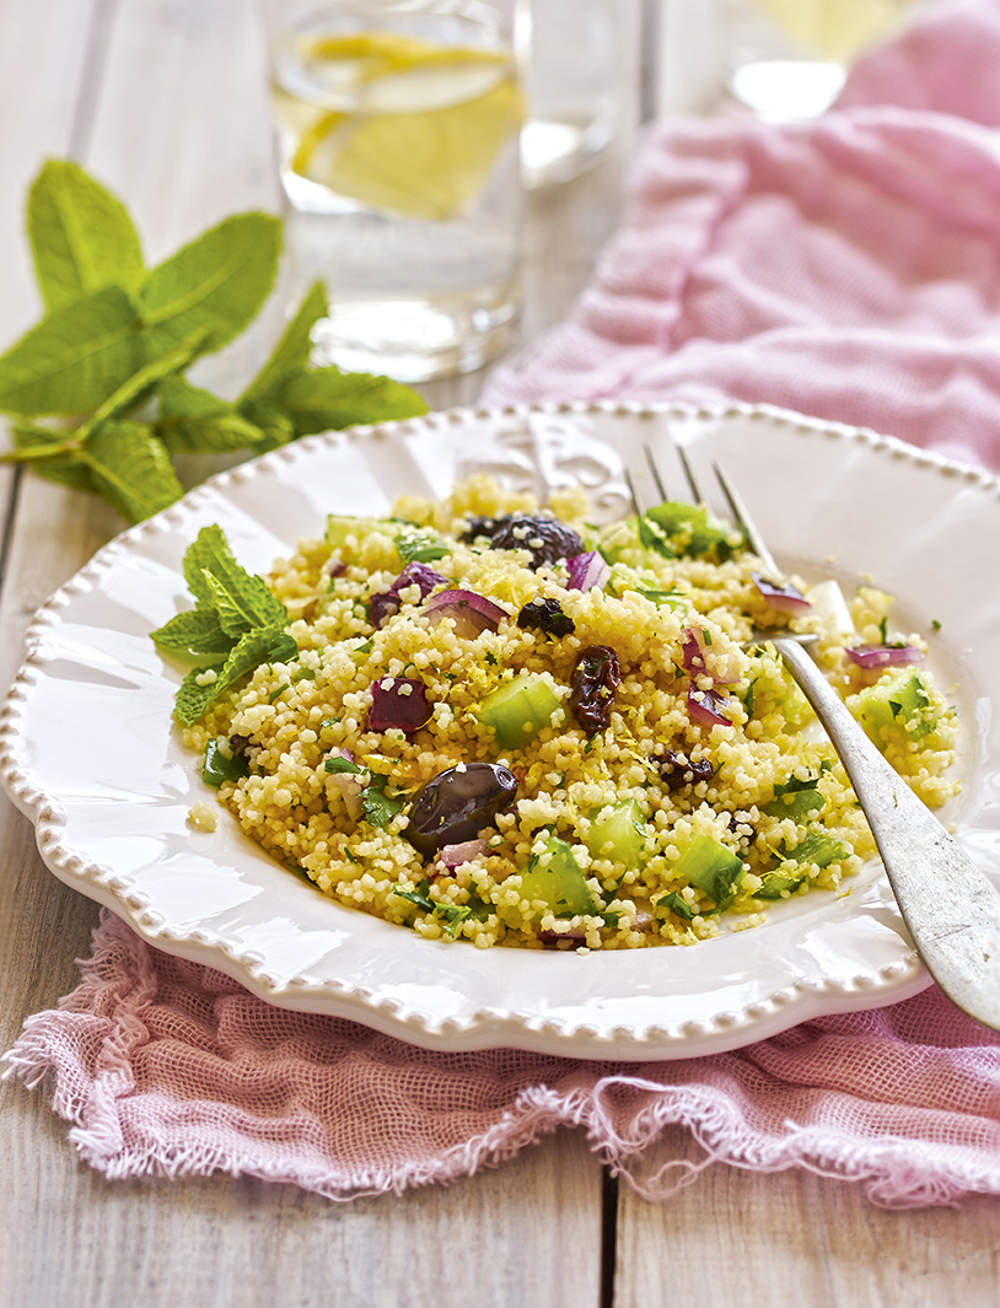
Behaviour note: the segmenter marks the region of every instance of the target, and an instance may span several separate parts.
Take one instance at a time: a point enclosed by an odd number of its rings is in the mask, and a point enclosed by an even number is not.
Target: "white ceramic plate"
[[[213,797],[173,735],[170,713],[179,673],[160,658],[147,633],[189,602],[180,568],[184,550],[202,524],[220,522],[244,565],[263,572],[302,535],[319,534],[327,511],[381,515],[401,492],[447,493],[455,480],[479,469],[539,493],[580,479],[609,518],[628,510],[621,464],[640,467],[642,442],[664,443],[660,460],[681,488],[667,434],[685,442],[702,472],[717,458],[741,489],[779,560],[819,577],[835,554],[837,574],[852,581],[867,573],[897,596],[907,619],[927,633],[938,619],[934,661],[967,726],[961,760],[965,790],[947,814],[979,863],[1000,879],[1000,594],[993,575],[1000,541],[1000,482],[874,435],[771,410],[563,406],[436,414],[424,419],[314,437],[217,477],[170,509],[115,539],[41,609],[30,629],[26,659],[7,700],[0,732],[0,765],[10,797],[35,824],[41,856],[57,877],[114,910],[157,947],[224,970],[273,1004],[349,1017],[418,1044],[450,1050],[510,1046],[583,1057],[655,1059],[706,1053],[746,1044],[814,1016],[893,1002],[927,985],[879,867],[863,870],[843,897],[820,892],[772,907],[766,925],[688,947],[576,955],[434,942],[333,902],[271,861],[220,807],[216,833],[196,833],[185,821],[193,801]]]

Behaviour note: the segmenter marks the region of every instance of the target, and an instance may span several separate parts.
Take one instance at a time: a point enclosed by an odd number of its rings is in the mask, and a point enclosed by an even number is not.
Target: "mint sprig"
[[[227,217],[152,269],[146,268],[137,231],[123,203],[73,162],[50,159],[30,186],[27,210],[28,234],[46,315],[0,357],[0,411],[12,415],[11,448],[0,461],[28,463],[53,481],[101,494],[134,522],[173,502],[183,491],[170,461],[175,454],[261,452],[316,431],[421,414],[427,407],[417,393],[391,379],[310,366],[312,327],[329,311],[322,283],[313,283],[264,365],[236,400],[222,398],[189,382],[184,374],[196,359],[227,344],[251,323],[273,286],[281,240],[281,220],[253,211]]]
[[[215,523],[203,528],[184,556],[184,574],[197,607],[180,613],[152,633],[152,639],[163,650],[200,660],[182,681],[175,700],[175,717],[185,726],[198,721],[216,698],[246,674],[265,663],[287,663],[298,657],[297,643],[285,629],[290,618],[283,603],[269,591],[263,579],[246,571],[237,563],[222,529]]]

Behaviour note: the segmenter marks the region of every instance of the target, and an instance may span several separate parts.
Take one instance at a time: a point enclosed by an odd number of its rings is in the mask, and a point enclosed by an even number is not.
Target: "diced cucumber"
[[[779,900],[784,892],[790,892],[795,890],[804,883],[805,878],[775,873],[764,876],[762,886],[754,893],[754,897],[769,900]]]
[[[900,669],[882,677],[873,685],[859,692],[855,702],[856,713],[861,724],[873,742],[883,748],[886,742],[885,730],[904,739],[920,739],[934,730],[938,724],[939,717],[921,675],[908,669]]]
[[[740,857],[720,843],[705,835],[696,835],[687,845],[674,869],[677,876],[708,894],[716,904],[722,904],[731,898],[743,876],[743,863]]]
[[[644,516],[662,530],[670,544],[677,553],[693,557],[710,556],[714,561],[721,562],[728,558],[742,543],[738,533],[710,515],[704,506],[668,501],[649,510]]]
[[[326,541],[335,549],[343,548],[348,536],[355,536],[359,541],[376,526],[376,520],[369,518],[362,518],[342,515],[328,514],[325,535]]]
[[[592,820],[586,840],[587,847],[594,858],[608,858],[629,868],[640,868],[648,859],[647,840],[648,828],[638,803],[634,800],[628,800],[616,805],[604,819]]]
[[[547,680],[540,674],[524,672],[512,680],[503,683],[481,703],[478,713],[479,720],[494,730],[498,745],[504,748],[518,748],[530,741],[545,727],[549,725],[554,712],[561,711],[559,701]]]
[[[814,812],[820,811],[824,806],[824,798],[816,788],[808,787],[790,793],[786,793],[763,805],[760,810],[767,815],[779,818],[791,818],[798,820]]]
[[[824,869],[834,862],[846,858],[849,852],[847,846],[823,831],[813,831],[808,834],[805,839],[778,859],[778,862],[790,861],[801,864],[814,864]]]
[[[533,856],[522,876],[521,897],[529,901],[542,901],[558,917],[569,917],[597,912],[595,902],[582,872],[566,842],[556,837],[549,837],[544,854]]]
[[[695,915],[696,911],[677,891],[672,891],[660,896],[652,905],[657,910],[669,910],[685,921],[691,921]]]
[[[213,787],[219,787],[223,781],[236,782],[249,774],[249,766],[245,758],[236,754],[228,757],[221,752],[215,739],[208,742],[205,750],[202,773],[203,782]]]

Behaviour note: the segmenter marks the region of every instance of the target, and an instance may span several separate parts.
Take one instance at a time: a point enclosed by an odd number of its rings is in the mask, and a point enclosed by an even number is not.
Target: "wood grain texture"
[[[564,1133],[501,1169],[450,1187],[336,1206],[291,1187],[225,1180],[108,1184],[78,1161],[43,1097],[6,1082],[1,1091],[0,1164],[9,1183],[0,1188],[0,1304],[45,1308],[66,1303],[267,1305],[430,1303],[446,1288],[446,1302],[549,1304],[595,1299],[600,1259],[600,1167],[580,1138]],[[16,82],[46,83],[70,79],[70,46],[78,49],[74,88],[64,88],[45,133],[29,134],[19,175],[27,180],[43,153],[67,153],[75,137],[80,157],[101,179],[127,197],[154,261],[222,215],[241,207],[276,207],[257,32],[243,0],[138,0],[95,8],[96,33],[61,21],[78,0],[36,5],[36,26],[19,6],[20,68],[9,69]],[[97,907],[55,880],[39,863],[30,825],[4,802],[0,808],[0,965],[4,981],[0,1042],[9,1046],[26,1014],[49,1006],[76,982],[75,957],[86,952]],[[9,680],[20,657],[24,628],[33,610],[123,524],[107,506],[29,475],[23,477],[12,523],[7,581],[0,599],[0,672]],[[207,364],[215,385],[237,384],[263,353],[285,308],[279,293],[253,338]],[[438,405],[474,400],[481,377],[430,387],[429,400]],[[14,212],[7,207],[0,232],[14,244]],[[27,264],[21,263],[25,296],[31,295]]]
[[[846,1308],[941,1308],[954,1303],[967,1308],[993,1308],[1000,1289],[1000,1208],[995,1199],[979,1197],[964,1201],[958,1209],[885,1210],[870,1203],[859,1185],[827,1179],[799,1170],[765,1175],[719,1165],[708,1167],[695,1182],[664,1203],[648,1203],[620,1182],[616,1262],[616,1308],[641,1308],[669,1302],[673,1308],[726,1308],[745,1303],[761,1308],[837,1305]],[[663,1156],[697,1160],[702,1154],[681,1128],[671,1128],[663,1143]]]

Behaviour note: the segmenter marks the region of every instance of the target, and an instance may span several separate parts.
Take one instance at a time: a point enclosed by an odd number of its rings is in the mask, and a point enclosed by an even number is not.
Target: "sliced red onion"
[[[331,554],[326,567],[327,573],[332,579],[340,576],[347,571],[347,566],[337,552]]]
[[[794,613],[813,607],[810,602],[794,585],[782,586],[767,580],[757,573],[752,573],[751,577],[759,593],[768,606],[777,610]]]
[[[687,701],[687,711],[692,720],[704,726],[732,725],[730,719],[721,711],[726,705],[725,698],[712,691],[702,691],[693,687],[688,690]]]
[[[568,575],[568,588],[583,591],[603,585],[610,575],[610,568],[597,550],[576,555],[567,561]]]
[[[557,932],[553,930],[543,930],[539,932],[538,938],[544,945],[558,946],[562,941],[577,947],[586,943],[586,931],[581,928],[577,928],[566,932]]]
[[[444,845],[439,852],[438,859],[445,867],[451,870],[482,855],[487,850],[487,841],[482,839],[474,839],[459,843]]]
[[[346,773],[329,774],[329,779],[337,786],[344,800],[348,814],[352,820],[357,820],[362,815],[363,805],[360,797],[362,786],[357,774]],[[334,756],[343,758],[354,764],[355,760],[353,753],[346,749],[337,749],[332,752]]]
[[[870,670],[890,666],[905,665],[920,662],[924,659],[924,653],[916,647],[905,645],[862,645],[852,648],[845,648],[845,653],[848,659],[861,668]]]
[[[401,608],[400,591],[415,584],[419,587],[422,600],[438,585],[446,584],[448,579],[439,574],[427,564],[419,561],[413,561],[407,565],[392,583],[388,591],[374,594],[369,598],[369,620],[376,629],[380,627],[386,619],[396,614]]]
[[[412,678],[384,676],[376,680],[371,686],[372,702],[367,721],[368,730],[378,732],[393,728],[399,729],[409,735],[414,733],[429,722],[432,710],[426,699],[426,687],[422,681]]]
[[[684,639],[682,645],[682,664],[685,670],[693,677],[704,675],[708,673],[703,650],[694,629],[689,628],[684,631]]]
[[[456,634],[466,638],[474,638],[485,630],[495,632],[500,621],[509,615],[507,610],[472,591],[461,589],[449,589],[434,595],[424,606],[424,611],[435,623],[446,617],[454,619]]]

